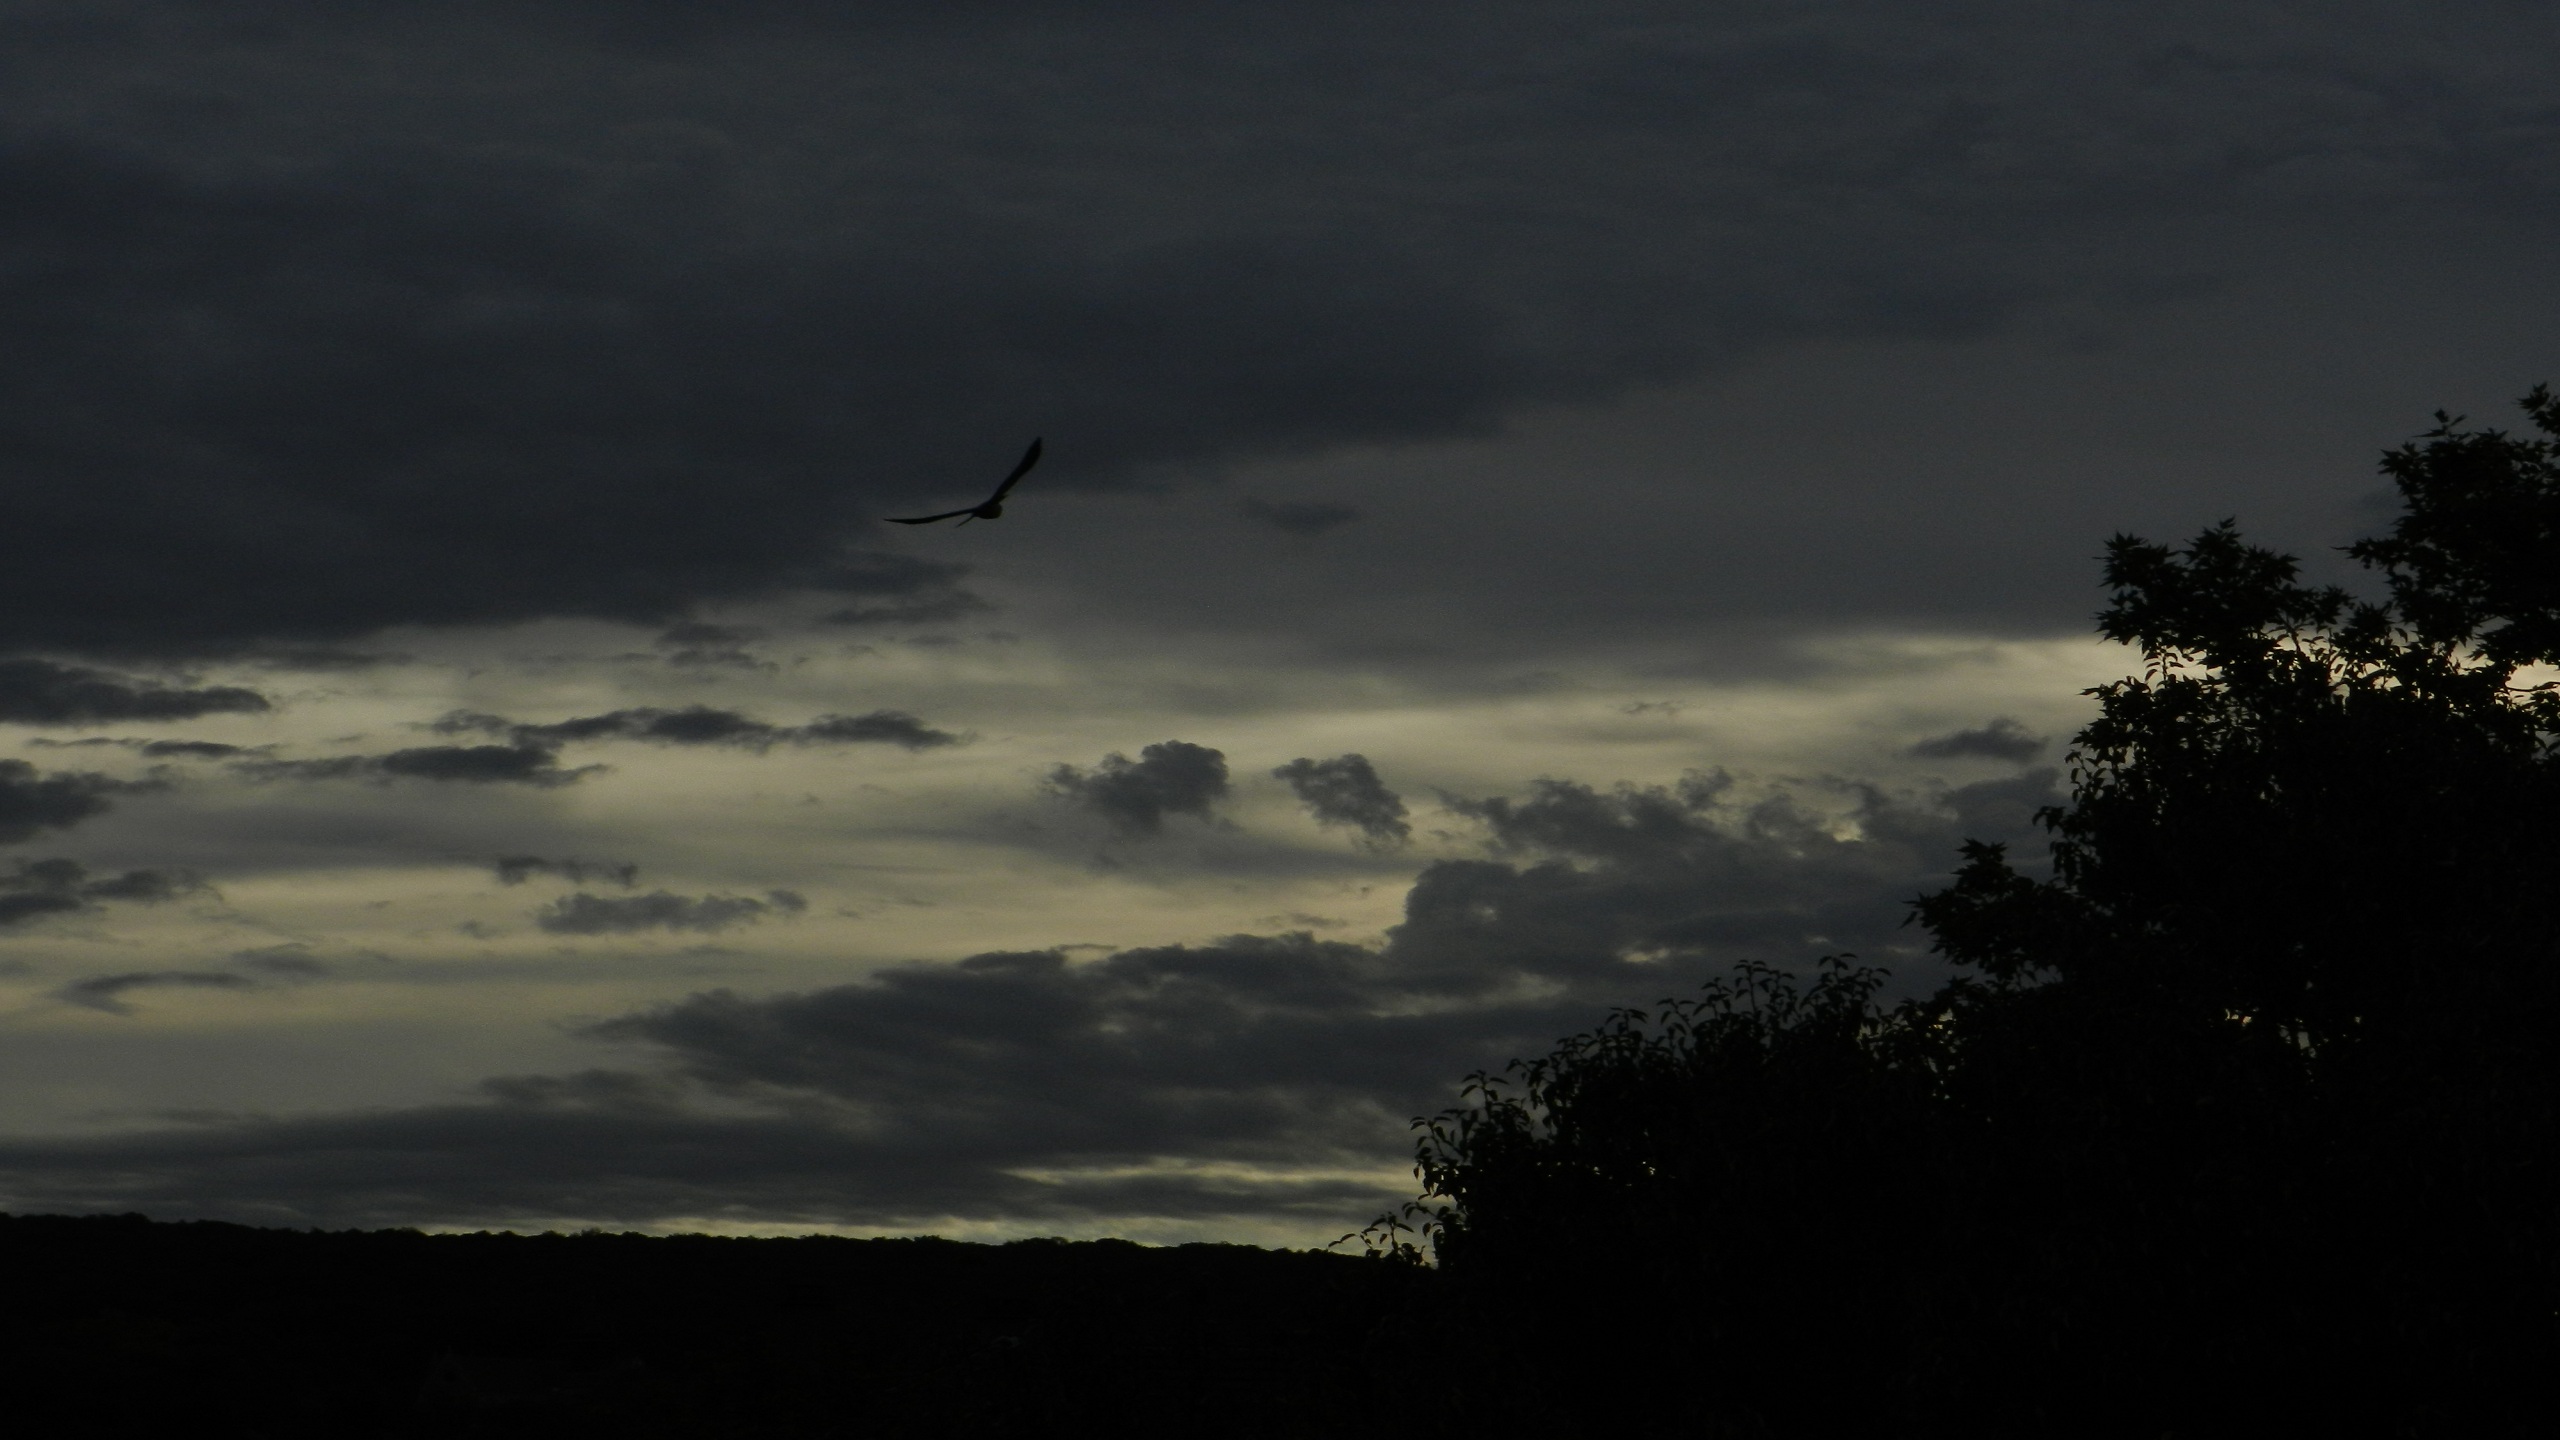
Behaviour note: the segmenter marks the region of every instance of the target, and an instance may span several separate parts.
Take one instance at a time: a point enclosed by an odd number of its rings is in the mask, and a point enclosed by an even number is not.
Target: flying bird
[[[973,519],[993,520],[1002,516],[1004,499],[1011,490],[1038,462],[1042,453],[1042,440],[1035,437],[1012,471],[985,501],[974,506],[922,517],[887,517],[891,523],[916,525],[963,517],[960,522],[964,526]]]

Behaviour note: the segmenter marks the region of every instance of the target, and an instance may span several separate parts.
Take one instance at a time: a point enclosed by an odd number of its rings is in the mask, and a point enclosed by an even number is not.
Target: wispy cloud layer
[[[164,788],[158,781],[127,781],[92,772],[39,773],[30,762],[0,758],[0,844],[18,844],[47,829],[67,829],[110,809],[110,796]]]
[[[203,888],[199,878],[179,871],[133,870],[111,876],[95,876],[75,860],[55,858],[35,861],[17,860],[12,871],[0,874],[0,927],[8,927],[43,917],[87,912],[106,902],[157,903]]]
[[[357,779],[384,782],[403,779],[466,784],[510,784],[549,788],[569,785],[603,768],[595,766],[563,769],[553,748],[531,744],[413,747],[378,755],[348,755],[308,759],[261,758],[237,761],[231,767],[234,773],[255,782],[348,780]]]
[[[161,988],[238,990],[252,988],[254,983],[246,977],[232,972],[171,970],[126,972],[85,978],[65,985],[55,993],[63,1002],[115,1015],[132,1014],[132,1007],[123,997],[134,990]]]
[[[188,688],[118,676],[94,669],[35,659],[0,659],[0,723],[39,725],[81,725],[120,721],[190,719],[222,713],[262,713],[272,708],[265,696],[247,688],[227,686]]]
[[[637,1064],[487,1081],[480,1102],[373,1115],[228,1122],[109,1139],[0,1145],[9,1203],[57,1203],[76,1191],[166,1213],[260,1214],[328,1224],[584,1217],[644,1224],[711,1212],[764,1223],[816,1220],[891,1228],[991,1219],[1213,1221],[1316,1229],[1357,1223],[1393,1195],[1407,1118],[1446,1103],[1459,1076],[1536,1049],[1606,1008],[1681,990],[1739,957],[1802,961],[1836,949],[1911,960],[1899,900],[1939,868],[1959,831],[2013,838],[2054,779],[2042,773],[1948,791],[1776,790],[1746,799],[1728,776],[1609,791],[1548,781],[1526,796],[1453,802],[1483,824],[1490,856],[1428,863],[1385,942],[1370,946],[1284,933],[1130,949],[1082,960],[1059,949],[984,953],[953,963],[896,965],[854,983],[760,995],[714,988],[594,1024],[590,1038],[622,1047]],[[630,896],[565,895],[542,911],[543,929],[577,935],[716,929],[806,908],[797,895],[685,897],[662,891]],[[102,975],[62,998],[106,1009],[144,986],[244,988],[228,971]]]
[[[774,890],[761,898],[716,894],[690,898],[662,890],[616,898],[579,892],[561,897],[537,911],[536,922],[543,930],[556,934],[581,935],[627,934],[652,930],[714,932],[753,922],[769,914],[796,914],[808,908],[804,898],[789,890]]]

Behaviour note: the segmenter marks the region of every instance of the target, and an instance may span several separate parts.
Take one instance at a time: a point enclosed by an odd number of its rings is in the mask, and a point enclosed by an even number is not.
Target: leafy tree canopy
[[[2044,812],[2049,860],[2022,868],[1996,845],[1968,844],[1952,885],[1915,901],[1915,917],[1960,976],[1928,999],[1880,1007],[1878,973],[1834,961],[1809,983],[1751,968],[1693,1000],[1622,1013],[1543,1058],[1473,1079],[1465,1105],[1426,1123],[1418,1151],[1424,1198],[1372,1236],[1412,1260],[1428,1243],[1458,1304],[1511,1321],[1529,1349],[1464,1349],[1446,1360],[1444,1415],[1533,1417],[1551,1433],[2236,1433],[2245,1429],[2467,1435],[2521,1430],[2560,1328],[2560,531],[2560,398],[2539,387],[2523,401],[2537,434],[2466,428],[2454,417],[2383,458],[2403,505],[2389,532],[2349,548],[2379,581],[2369,596],[2304,583],[2295,559],[2249,543],[2229,521],[2176,548],[2121,535],[2108,545],[2100,633],[2139,652],[2140,672],[2095,690],[2100,715],[2075,738],[2068,803]]]

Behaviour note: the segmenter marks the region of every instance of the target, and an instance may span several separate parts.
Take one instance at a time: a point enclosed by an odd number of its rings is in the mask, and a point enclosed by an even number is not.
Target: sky
[[[2227,517],[2325,577],[2392,512],[2375,460],[2449,411],[2500,426],[2553,364],[2560,291],[2560,17],[2529,4],[1515,1],[1208,6],[1086,0],[374,3],[0,0],[0,1207],[332,1227],[573,1228],[1327,1243],[1411,1194],[1411,1119],[1455,1103],[1464,1078],[1751,960],[1797,970],[1852,952],[1912,994],[1945,976],[1904,915],[1974,837],[2033,853],[2093,687],[2134,663],[2090,634],[2108,535],[2178,540]],[[1045,456],[991,523],[882,524],[979,501],[1035,436]]]

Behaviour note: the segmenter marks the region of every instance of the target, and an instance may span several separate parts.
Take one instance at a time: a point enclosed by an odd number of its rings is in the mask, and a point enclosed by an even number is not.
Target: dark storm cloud
[[[1361,519],[1361,511],[1334,503],[1296,501],[1270,502],[1250,497],[1243,501],[1240,508],[1248,516],[1287,533],[1303,536],[1314,536]]]
[[[1463,1075],[1543,1048],[1620,1006],[1684,992],[1741,957],[1799,965],[1830,949],[1892,959],[1904,900],[1945,878],[1958,835],[2017,840],[2055,778],[2044,771],[1983,786],[1892,794],[1847,785],[1742,797],[1733,781],[1701,775],[1680,786],[1600,789],[1551,780],[1521,798],[1458,802],[1483,823],[1497,858],[1435,862],[1407,895],[1404,921],[1377,947],[1285,934],[1126,950],[1084,962],[1050,950],[900,966],[823,990],[756,996],[716,990],[598,1024],[591,1034],[655,1058],[639,1067],[491,1080],[486,1104],[284,1122],[254,1120],[107,1139],[0,1143],[0,1203],[333,1224],[473,1223],[566,1217],[645,1223],[698,1215],[899,1225],[959,1217],[1027,1222],[1250,1217],[1354,1228],[1404,1193],[1402,1180],[1334,1179],[1295,1170],[1396,1170],[1410,1143],[1407,1118],[1451,1103]]]
[[[697,705],[676,709],[637,707],[545,724],[520,723],[480,712],[454,711],[435,722],[431,728],[449,734],[477,732],[510,736],[518,746],[546,746],[607,739],[634,739],[668,744],[722,746],[762,751],[778,744],[888,743],[915,751],[967,743],[970,737],[934,729],[908,712],[884,709],[857,716],[823,715],[803,726],[777,726],[734,711]]]
[[[578,885],[594,879],[629,888],[636,884],[639,868],[636,863],[587,860],[572,858],[547,859],[539,856],[517,855],[500,857],[494,863],[494,872],[499,884],[510,886],[522,884],[533,874],[549,874]]]
[[[796,914],[806,909],[806,899],[788,890],[771,890],[762,898],[715,894],[690,898],[662,890],[626,897],[603,897],[581,892],[560,897],[535,912],[539,928],[555,934],[590,935],[625,934],[659,930],[711,933],[755,922],[770,914]]]
[[[1998,717],[1981,727],[1960,730],[1921,741],[1911,746],[1907,753],[1920,758],[1982,757],[2025,764],[2043,753],[2047,740],[2031,734],[2014,718]]]
[[[233,763],[232,771],[253,782],[417,779],[435,782],[478,784],[519,784],[551,789],[572,784],[603,767],[559,768],[556,751],[536,744],[414,747],[380,755],[356,755],[303,760],[257,759]]]
[[[185,988],[239,990],[254,988],[254,981],[230,972],[165,970],[146,972],[131,972],[81,979],[61,987],[52,994],[66,1003],[111,1014],[131,1015],[134,1008],[122,998],[134,990],[154,988]]]
[[[89,911],[104,902],[160,903],[202,888],[202,881],[184,872],[157,870],[131,870],[118,875],[94,877],[76,861],[60,858],[36,861],[17,861],[10,872],[0,873],[0,929],[46,916]]]
[[[257,639],[349,637],[389,623],[498,621],[548,613],[672,619],[696,599],[797,587],[909,598],[944,590],[958,570],[847,551],[859,506],[820,455],[865,447],[811,413],[850,382],[843,367],[751,312],[795,299],[738,275],[680,280],[651,240],[581,216],[538,162],[484,161],[425,145],[216,180],[123,149],[21,141],[0,154],[0,248],[21,280],[7,307],[23,360],[0,375],[8,464],[30,523],[10,527],[0,640],[106,651],[228,649]],[[862,295],[802,297],[860,329]],[[700,366],[730,348],[764,361],[722,377]],[[761,505],[735,488],[738,467],[757,471]]]
[[[1229,792],[1228,772],[1223,752],[1175,739],[1145,746],[1136,762],[1114,751],[1089,770],[1066,764],[1056,765],[1043,784],[1048,792],[1102,817],[1127,836],[1159,834],[1167,815],[1190,815],[1205,821],[1212,819],[1212,807]]]
[[[0,759],[0,845],[23,842],[44,829],[67,829],[110,808],[109,795],[139,793],[165,788],[159,781],[122,781],[91,772],[68,772],[40,775],[32,764],[23,760]]]
[[[1365,756],[1352,753],[1321,761],[1301,757],[1273,770],[1271,775],[1288,783],[1301,803],[1320,824],[1358,828],[1369,843],[1388,846],[1401,844],[1410,838],[1411,830],[1401,798],[1386,788]]]
[[[959,568],[876,550],[862,522],[898,507],[977,495],[1029,429],[1059,437],[1042,490],[1174,480],[1251,457],[1490,431],[1526,405],[1614,395],[1795,339],[1978,333],[2055,294],[2102,306],[2185,292],[2231,266],[2176,242],[2182,225],[2273,226],[2413,214],[2548,227],[2556,121],[2508,10],[2480,1],[2329,20],[2287,8],[1680,4],[1657,0],[1367,7],[720,7],[641,45],[588,7],[261,6],[256,26],[172,0],[97,26],[20,26],[0,140],[1,303],[0,446],[16,522],[0,533],[0,645],[172,653],[355,636],[391,623],[502,622],[550,613],[677,621],[700,601],[801,587],[844,592],[849,619],[953,614]]]
[[[38,659],[0,659],[0,723],[36,725],[80,725],[135,720],[182,720],[222,713],[264,713],[272,707],[258,692],[236,687],[181,688]]]

